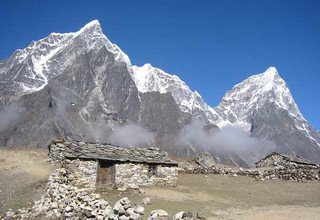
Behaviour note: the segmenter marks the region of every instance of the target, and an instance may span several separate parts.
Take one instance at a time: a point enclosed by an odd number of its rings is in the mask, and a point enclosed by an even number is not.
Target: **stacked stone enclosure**
[[[294,165],[302,167],[311,168],[318,168],[320,167],[316,164],[301,157],[297,155],[296,156],[290,155],[281,154],[276,152],[273,152],[263,159],[255,163],[257,168],[264,167],[270,167],[283,166]]]
[[[303,182],[307,180],[320,180],[320,166],[305,159],[300,156],[296,155],[297,156],[281,154],[274,152],[269,155],[265,158],[257,162],[256,165],[257,168],[272,167],[272,176],[279,178],[277,179],[290,180],[301,181]]]
[[[58,139],[49,144],[49,155],[53,161],[62,165],[74,173],[76,185],[88,188],[126,188],[137,189],[142,186],[160,185],[165,186],[173,186],[177,185],[178,177],[178,170],[176,162],[169,159],[167,153],[156,148],[121,148],[110,145],[95,144],[72,141],[67,141]]]

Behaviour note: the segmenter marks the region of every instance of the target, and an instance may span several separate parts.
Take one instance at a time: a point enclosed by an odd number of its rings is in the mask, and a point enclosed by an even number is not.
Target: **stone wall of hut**
[[[272,167],[281,165],[285,165],[286,164],[286,160],[284,160],[284,158],[280,155],[273,155],[260,161],[256,164],[256,166],[257,168],[262,167]]]
[[[138,188],[140,186],[162,185],[167,186],[176,186],[178,179],[178,171],[177,167],[173,167],[158,165],[157,164],[155,174],[151,175],[149,171],[149,165],[144,164],[123,163],[125,164],[115,164],[115,184],[117,188],[123,187],[126,188],[131,188],[133,189]]]
[[[173,166],[161,165],[154,166],[156,167],[155,173],[150,174],[150,169],[148,164],[130,163],[121,163],[117,164],[114,164],[114,176],[113,185],[117,188],[127,188],[136,189],[142,186],[160,185],[167,186],[176,186],[178,179],[178,168]],[[76,159],[70,160],[65,158],[65,153],[66,145],[75,145],[75,143],[69,142],[64,142],[61,140],[57,140],[49,146],[49,155],[53,162],[67,169],[70,174],[69,180],[76,186],[94,189],[98,186],[97,181],[99,161],[94,160],[88,160]]]
[[[76,159],[78,160],[73,160],[69,161],[68,168],[72,173],[74,177],[74,185],[78,187],[90,188],[93,189],[96,187],[97,175],[97,170],[98,162],[94,161],[87,161]]]

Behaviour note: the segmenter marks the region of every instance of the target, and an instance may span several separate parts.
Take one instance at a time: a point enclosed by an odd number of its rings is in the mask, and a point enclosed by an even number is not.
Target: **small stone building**
[[[267,167],[284,166],[293,165],[302,166],[306,166],[312,168],[318,168],[318,165],[306,159],[305,159],[298,155],[292,156],[294,155],[289,155],[277,153],[278,152],[274,152],[270,154],[263,159],[255,163],[257,168],[262,167]]]
[[[173,186],[177,184],[178,174],[177,162],[168,158],[168,153],[157,148],[142,148],[134,147],[126,148],[118,147],[108,144],[86,143],[74,141],[67,141],[56,138],[49,146],[49,155],[52,160],[58,163],[66,165],[75,175],[75,179],[81,184],[91,188],[96,187],[102,187],[129,188],[136,189],[140,186],[160,185],[169,186]]]
[[[305,182],[308,180],[320,180],[320,167],[316,164],[305,159],[297,155],[296,156],[290,155],[281,154],[274,152],[269,155],[255,164],[257,168],[264,167],[262,168],[268,167],[272,169],[266,169],[265,172],[269,178],[274,179],[291,180],[299,182]]]

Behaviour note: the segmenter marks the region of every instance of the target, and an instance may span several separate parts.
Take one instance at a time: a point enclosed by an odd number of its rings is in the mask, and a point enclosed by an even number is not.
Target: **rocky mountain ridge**
[[[9,58],[0,62],[0,110],[5,117],[0,117],[0,146],[27,146],[34,145],[43,146],[55,137],[60,137],[80,140],[104,142],[108,142],[108,135],[116,125],[127,123],[136,123],[153,132],[157,135],[155,144],[166,146],[170,152],[181,154],[197,150],[197,146],[176,146],[170,141],[179,134],[184,125],[189,124],[192,118],[200,120],[204,125],[211,126],[217,125],[221,128],[228,125],[239,127],[251,136],[261,140],[269,140],[275,143],[278,151],[291,154],[300,154],[310,160],[319,161],[320,155],[320,136],[303,117],[296,104],[286,84],[274,67],[270,67],[263,73],[250,77],[227,92],[217,107],[213,108],[206,103],[198,92],[191,90],[189,86],[177,76],[169,74],[149,64],[140,67],[132,65],[128,56],[116,45],[112,43],[103,33],[99,22],[95,20],[87,24],[77,32],[64,34],[52,33],[47,37],[32,43],[24,49],[19,49]],[[231,161],[236,158],[232,156]]]
[[[101,27],[98,21],[92,21],[75,33],[59,34],[54,33],[39,41],[31,43],[26,49],[18,50],[0,65],[0,78],[1,86],[0,111],[5,115],[1,119],[6,126],[0,126],[0,144],[6,146],[42,146],[55,137],[62,137],[71,139],[104,142],[108,141],[108,134],[116,124],[128,123],[140,123],[146,126],[152,124],[145,121],[147,117],[157,124],[163,124],[155,130],[160,134],[168,133],[167,128],[171,128],[170,135],[179,133],[180,125],[184,121],[170,94],[158,94],[148,93],[140,95],[131,76],[131,66],[129,58],[114,44],[112,44],[102,32]],[[147,102],[154,99],[153,96],[157,96],[162,99],[160,108],[154,109],[152,104],[146,106],[141,102]],[[159,114],[166,106],[170,107],[167,124],[160,118]],[[143,117],[145,111],[149,115]],[[152,130],[152,126],[147,128]],[[175,108],[178,112],[174,113]]]
[[[218,125],[219,127],[232,126],[238,127],[249,134],[261,140],[268,140],[272,141],[278,146],[276,150],[285,153],[306,155],[314,161],[319,161],[319,157],[320,137],[311,125],[305,120],[296,104],[286,83],[280,76],[276,68],[272,67],[268,68],[265,72],[252,76],[240,83],[236,85],[229,91],[225,95],[218,106],[213,108],[206,104],[197,92],[192,92],[190,88],[180,79],[177,76],[169,74],[148,64],[142,67],[135,67],[133,77],[136,84],[140,92],[152,91],[165,92],[170,91],[183,112],[191,112],[193,116],[203,121]],[[194,102],[193,96],[198,96],[197,102]],[[257,119],[265,121],[264,126]],[[283,116],[279,115],[281,112]]]

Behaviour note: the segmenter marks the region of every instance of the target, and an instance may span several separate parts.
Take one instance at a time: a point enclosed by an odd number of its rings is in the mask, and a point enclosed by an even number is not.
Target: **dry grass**
[[[15,210],[16,209],[29,206],[33,203],[33,201],[41,195],[43,187],[48,177],[54,168],[45,161],[48,159],[46,149],[32,148],[0,148],[0,215],[2,214],[10,208]]]
[[[293,217],[294,213],[305,213],[306,219],[312,219],[312,216],[319,216],[320,206],[320,182],[297,183],[286,181],[277,181],[273,180],[261,182],[254,181],[247,177],[232,177],[217,175],[180,175],[178,187],[173,187],[169,188],[163,187],[155,187],[145,188],[145,194],[141,194],[130,192],[120,193],[116,191],[108,191],[105,196],[106,200],[113,204],[122,197],[126,196],[135,203],[140,204],[143,198],[150,197],[152,201],[152,205],[146,206],[146,213],[150,213],[151,210],[160,208],[165,210],[172,215],[182,210],[186,210],[200,214],[210,219],[263,219],[262,216],[270,216],[265,219],[278,219],[274,217],[279,215],[279,219],[299,219],[300,214]],[[293,214],[287,215],[292,212]]]
[[[219,217],[209,217],[208,220],[224,219],[231,220],[319,220],[320,216],[320,207],[314,207],[292,206],[270,206],[266,207],[255,207],[248,210],[230,210],[227,212],[221,212]]]
[[[171,216],[181,210],[187,210],[195,213],[199,213],[209,219],[245,219],[249,220],[256,219],[274,219],[278,220],[289,219],[320,219],[320,182],[295,183],[288,181],[277,181],[273,180],[261,182],[254,181],[247,177],[232,177],[217,175],[179,175],[179,182],[178,187],[155,187],[145,188],[145,194],[140,194],[134,191],[121,193],[115,190],[106,191],[103,197],[112,205],[122,197],[127,196],[133,203],[140,204],[143,198],[147,197],[151,198],[152,204],[145,206],[146,210],[146,216],[154,209],[165,209]],[[42,192],[43,187],[47,178],[53,170],[52,166],[46,162],[47,158],[47,149],[25,148],[0,148],[0,215],[9,208],[16,209],[29,206]]]

